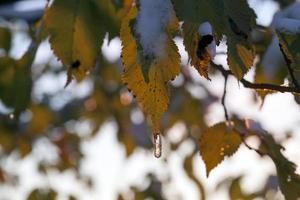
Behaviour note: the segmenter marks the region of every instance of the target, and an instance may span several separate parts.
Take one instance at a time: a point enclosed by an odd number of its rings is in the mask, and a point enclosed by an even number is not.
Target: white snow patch
[[[274,75],[275,72],[276,74],[277,69],[284,64],[284,58],[280,50],[279,45],[279,40],[278,38],[274,36],[272,40],[272,41],[263,57],[261,65],[263,66],[264,74],[270,81]]]
[[[140,9],[139,13],[137,17],[137,23],[135,28],[140,37],[140,41],[144,51],[144,55],[153,55],[156,57],[160,58],[165,56],[165,42],[167,38],[165,31],[166,25],[171,21],[173,14],[173,9],[170,0],[140,0]]]
[[[279,32],[294,33],[300,33],[300,2],[295,2],[295,3],[285,9],[281,11],[278,11],[274,16],[271,26],[276,30],[281,31]],[[265,74],[267,78],[271,78],[276,70],[277,69],[284,63],[284,59],[279,47],[279,41],[277,37],[275,36],[274,35],[272,41],[267,50],[264,56],[262,61],[262,65],[264,68],[264,74]]]
[[[209,22],[206,22],[202,23],[199,27],[198,31],[200,35],[212,35],[212,28]]]
[[[282,32],[295,33],[300,33],[300,2],[296,2],[290,6],[282,11],[277,12],[274,17],[272,24],[273,27],[277,30]]]
[[[208,35],[213,35],[212,27],[210,23],[209,22],[206,22],[202,23],[199,27],[198,32],[201,36]],[[216,53],[216,43],[214,39],[206,48],[208,53],[209,53],[212,59],[215,57]]]

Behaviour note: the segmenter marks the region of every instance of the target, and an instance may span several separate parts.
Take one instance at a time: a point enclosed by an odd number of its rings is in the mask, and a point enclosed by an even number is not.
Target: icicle
[[[155,133],[153,136],[154,140],[154,155],[156,158],[160,158],[162,153],[162,149],[161,136],[159,133]]]

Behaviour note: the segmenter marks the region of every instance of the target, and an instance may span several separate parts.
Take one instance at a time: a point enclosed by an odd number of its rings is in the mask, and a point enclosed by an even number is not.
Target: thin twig
[[[299,84],[294,74],[294,71],[292,67],[291,66],[292,61],[290,60],[284,51],[282,46],[283,45],[279,44],[280,49],[284,57],[284,59],[286,63],[288,70],[289,73],[293,84],[294,84],[295,87],[299,88]]]
[[[266,154],[262,152],[258,149],[254,148],[247,144],[246,140],[244,139],[247,137],[247,133],[244,133],[235,128],[234,129],[238,134],[239,132],[240,139],[241,137],[242,142],[249,150],[253,150],[254,151],[261,156],[263,156]]]
[[[270,90],[285,93],[283,92],[295,93],[300,94],[300,88],[294,87],[283,86],[266,83],[252,83],[247,80],[245,80],[244,78],[239,81],[243,84],[244,87],[254,89]],[[230,75],[234,76],[231,70],[228,70],[224,69],[222,65],[217,65],[219,64],[212,63],[212,66],[219,70],[223,75]]]
[[[253,150],[254,151],[261,156],[262,156],[266,155],[263,153],[258,149],[254,148],[247,144],[247,143],[242,136],[241,136],[243,144],[250,150]]]
[[[226,74],[224,77],[224,89],[222,98],[221,102],[223,106],[224,110],[224,113],[226,121],[230,120],[229,119],[228,113],[225,102],[227,90],[226,89],[227,87],[228,77]]]

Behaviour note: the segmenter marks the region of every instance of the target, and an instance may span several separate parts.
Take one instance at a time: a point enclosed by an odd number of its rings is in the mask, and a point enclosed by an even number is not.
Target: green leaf
[[[287,200],[295,200],[300,198],[300,177],[299,175],[295,173],[296,169],[296,165],[287,159],[282,153],[283,147],[276,142],[272,136],[272,135],[268,134],[264,134],[260,133],[259,135],[263,142],[261,148],[263,152],[264,150],[268,156],[272,159],[276,167],[279,184],[281,190]]]
[[[54,52],[64,65],[68,67],[69,80],[74,77],[79,80],[85,77],[89,70],[94,66],[100,52],[102,42],[106,32],[105,26],[106,20],[103,16],[102,10],[98,1],[94,0],[55,0],[51,6],[47,11],[45,15],[45,23],[47,31],[50,36],[50,40],[51,46]]]
[[[256,16],[253,10],[249,6],[246,0],[225,0],[224,3],[227,16],[227,30],[225,35],[227,36],[228,54],[227,60],[230,68],[234,74],[238,79],[242,79],[243,77],[248,71],[252,66],[254,61],[255,55],[254,47],[251,43],[250,37],[251,31],[255,27]]]
[[[55,191],[51,190],[47,191],[36,189],[32,191],[29,195],[27,199],[28,200],[55,200],[57,196],[57,193]]]
[[[0,49],[4,49],[6,52],[7,54],[10,49],[11,45],[11,33],[9,29],[4,27],[0,27]]]
[[[280,44],[283,50],[283,53],[287,56],[291,63],[291,67],[299,73],[297,74],[300,74],[299,70],[300,72],[300,34],[293,34],[277,32],[277,36],[279,37]]]
[[[238,132],[231,127],[226,125],[226,123],[219,123],[208,129],[201,134],[199,141],[199,147],[201,156],[205,163],[206,167],[207,176],[209,176],[210,171],[214,168],[224,160],[225,156],[232,156],[238,149],[242,141],[240,136]]]
[[[205,1],[207,0],[172,0],[173,5],[177,15],[181,21],[196,23],[200,24],[206,21],[208,21],[214,25],[220,24],[220,21],[224,19],[221,18],[224,16],[224,6],[223,1],[217,0]]]
[[[14,109],[14,114],[17,118],[21,112],[25,110],[28,106],[30,102],[31,98],[32,81],[31,74],[31,66],[35,55],[35,51],[29,51],[19,60],[14,60],[10,58],[6,57],[0,58],[0,97],[4,104],[9,107]]]
[[[243,177],[238,177],[234,179],[233,179],[230,184],[229,191],[230,199],[233,200],[252,200],[261,196],[263,196],[258,193],[253,193],[249,194],[245,193],[241,187],[241,178]]]
[[[283,147],[275,141],[274,137],[261,128],[261,125],[255,122],[248,122],[248,129],[240,123],[240,127],[237,129],[242,133],[248,132],[247,136],[248,135],[256,135],[261,142],[260,148],[256,151],[261,155],[267,155],[271,158],[274,163],[276,167],[279,184],[281,190],[287,200],[296,200],[300,198],[300,176],[294,172],[296,172],[296,165],[287,159],[282,153]]]
[[[256,15],[254,11],[250,8],[246,0],[224,0],[224,4],[226,12],[228,16],[228,22],[232,24],[230,24],[231,29],[235,29],[233,30],[239,32],[249,36],[249,34],[252,29],[256,24]],[[234,25],[235,23],[237,27],[232,27],[234,22]]]
[[[228,37],[228,54],[227,61],[231,70],[235,76],[239,79],[243,79],[244,74],[246,74],[252,65],[255,57],[255,53],[253,49],[252,48],[248,48],[237,42],[235,39],[231,40]]]
[[[231,70],[238,79],[241,79],[253,64],[255,53],[253,46],[251,43],[250,38],[251,31],[255,25],[256,17],[255,13],[249,6],[246,0],[213,0],[209,1],[201,0],[193,0],[189,1],[185,0],[173,0],[174,7],[180,19],[187,23],[195,23],[200,24],[206,21],[210,22],[214,30],[217,40],[220,40],[224,34],[227,38],[228,52],[228,63]]]

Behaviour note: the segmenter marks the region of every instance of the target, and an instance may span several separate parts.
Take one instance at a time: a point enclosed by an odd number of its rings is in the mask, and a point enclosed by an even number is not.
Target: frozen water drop
[[[154,155],[156,158],[160,158],[162,153],[162,149],[161,136],[160,134],[154,134]]]

